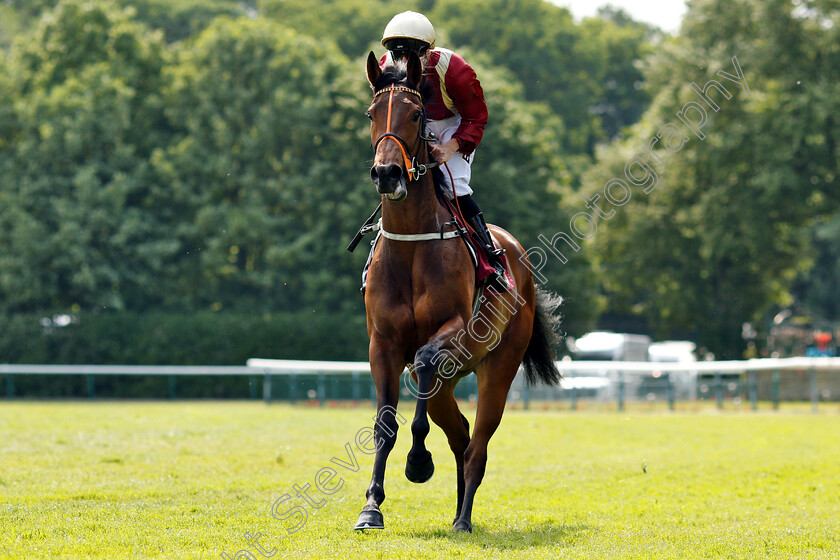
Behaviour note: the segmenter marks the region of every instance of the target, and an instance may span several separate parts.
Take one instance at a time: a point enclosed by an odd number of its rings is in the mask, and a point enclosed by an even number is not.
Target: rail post
[[[778,369],[774,369],[772,375],[772,401],[774,410],[778,410],[779,406],[780,382],[780,372]]]
[[[248,380],[249,398],[251,400],[255,400],[258,398],[257,394],[257,390],[258,376],[249,376]]]
[[[818,402],[819,400],[818,383],[816,367],[812,366],[810,372],[810,387],[812,406],[812,412],[818,412]]]
[[[88,374],[84,376],[86,380],[87,395],[89,399],[95,399],[95,376],[92,374]]]
[[[360,374],[361,373],[357,371],[351,372],[352,384],[352,397],[355,402],[361,400]]]
[[[618,372],[618,379],[617,402],[619,411],[624,411],[625,389],[624,375],[623,372]]]
[[[263,383],[263,398],[266,404],[270,404],[272,397],[272,378],[270,370],[265,370],[264,374]]]
[[[667,385],[667,395],[669,408],[670,412],[675,410],[675,392],[673,380],[670,374],[667,377],[668,384]]]
[[[755,411],[757,410],[757,396],[758,392],[757,383],[757,373],[754,369],[748,372],[749,396],[752,410]]]
[[[317,378],[317,397],[319,401],[319,406],[324,408],[326,399],[326,381],[324,372],[319,372]]]

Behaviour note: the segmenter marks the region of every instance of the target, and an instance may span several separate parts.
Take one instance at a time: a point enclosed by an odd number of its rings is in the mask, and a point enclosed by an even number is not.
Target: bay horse
[[[373,51],[367,59],[367,78],[375,94],[368,111],[374,155],[371,178],[382,198],[381,236],[371,257],[365,294],[370,366],[377,393],[377,413],[373,439],[376,451],[371,482],[366,494],[367,500],[354,529],[384,529],[384,519],[379,507],[385,499],[384,478],[387,458],[395,443],[398,424],[396,408],[400,393],[400,376],[407,365],[416,384],[417,405],[411,428],[413,443],[407,457],[405,473],[410,482],[424,483],[433,475],[434,463],[424,441],[431,428],[426,414],[445,432],[457,466],[457,505],[453,528],[460,532],[472,532],[471,514],[475,495],[485,472],[488,442],[501,421],[509,389],[523,359],[528,382],[556,383],[560,376],[553,359],[551,345],[556,341],[554,312],[561,299],[536,288],[522,246],[507,231],[490,225],[493,237],[506,251],[508,270],[516,287],[505,293],[486,291],[475,314],[472,308],[477,289],[473,264],[463,241],[443,233],[452,217],[437,200],[431,173],[422,174],[430,160],[425,132],[425,116],[421,94],[422,64],[417,54],[411,52],[406,64],[381,69]],[[477,375],[478,395],[475,424],[471,438],[468,424],[452,393],[459,380],[473,371]]]

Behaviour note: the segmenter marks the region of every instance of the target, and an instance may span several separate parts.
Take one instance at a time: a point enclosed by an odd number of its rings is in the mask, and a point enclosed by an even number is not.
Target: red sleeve
[[[460,146],[459,151],[465,154],[469,154],[473,152],[481,141],[488,118],[488,113],[482,88],[474,70],[470,67],[462,57],[453,53],[445,77],[446,90],[462,119],[459,127],[453,136],[458,139]]]

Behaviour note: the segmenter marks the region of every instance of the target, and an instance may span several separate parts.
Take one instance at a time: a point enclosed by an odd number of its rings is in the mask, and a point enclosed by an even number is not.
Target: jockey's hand
[[[442,144],[435,144],[431,145],[430,150],[432,155],[437,162],[441,164],[445,163],[459,150],[459,144],[455,137]]]

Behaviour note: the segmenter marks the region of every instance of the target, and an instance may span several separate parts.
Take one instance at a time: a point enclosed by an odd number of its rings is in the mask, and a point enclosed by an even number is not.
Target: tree
[[[597,142],[602,138],[598,117],[589,110],[590,105],[599,95],[599,82],[602,72],[598,53],[583,42],[581,35],[568,10],[539,0],[443,0],[436,3],[431,15],[448,38],[447,44],[457,48],[466,46],[487,52],[496,64],[508,68],[523,85],[526,99],[536,101],[545,100],[561,118],[565,127],[562,149],[563,153],[591,155]]]
[[[442,30],[444,46],[468,47],[489,54],[494,64],[506,67],[523,84],[525,99],[532,101],[545,101],[564,123],[563,151],[575,182],[590,163],[598,143],[610,139],[625,126],[634,123],[648,102],[647,95],[641,88],[643,78],[634,64],[646,54],[649,41],[657,35],[653,29],[634,22],[622,12],[604,12],[601,17],[587,19],[580,25],[574,23],[568,9],[540,0],[517,0],[513,2],[498,0],[442,0],[436,3],[431,14]]]
[[[830,193],[837,170],[838,127],[835,123],[837,70],[837,29],[819,24],[819,16],[803,17],[789,2],[742,0],[734,3],[711,0],[694,2],[683,24],[683,36],[659,48],[646,73],[655,101],[626,141],[615,144],[601,157],[599,165],[586,179],[591,195],[600,192],[612,176],[633,183],[625,167],[640,186],[633,185],[631,203],[616,209],[617,215],[601,222],[595,243],[601,255],[605,287],[617,306],[648,318],[660,334],[677,329],[696,333],[702,343],[723,357],[740,357],[742,322],[757,320],[771,305],[789,303],[793,279],[812,263],[805,227],[815,218],[836,211],[837,201]],[[743,84],[724,78],[720,71],[733,76],[743,71]],[[658,134],[661,138],[653,150],[643,151]],[[682,132],[661,128],[674,122]],[[695,123],[693,128],[678,118],[678,114]],[[699,95],[691,83],[707,93]],[[670,140],[671,152],[662,147]]]
[[[3,108],[0,159],[5,172],[0,181],[0,195],[4,203],[0,209],[0,246],[5,247],[0,262],[0,300],[3,311],[22,311],[46,307],[125,307],[130,299],[150,295],[152,279],[175,247],[161,233],[155,220],[149,182],[148,155],[161,138],[162,105],[158,94],[164,55],[161,37],[148,31],[110,3],[64,2],[32,32],[17,38],[7,59],[8,71],[5,88],[10,103]]]
[[[234,17],[247,15],[256,16],[255,0],[119,0],[120,4],[135,10],[135,18],[152,28],[162,30],[168,42],[172,42],[184,40],[206,28],[216,17],[225,16]]]
[[[265,19],[254,20],[220,18],[185,47],[170,72],[171,84],[167,93],[168,117],[178,132],[168,148],[154,153],[153,164],[169,190],[174,232],[184,250],[177,275],[183,281],[179,295],[197,306],[284,309],[314,308],[333,311],[357,291],[356,276],[343,249],[366,210],[361,190],[366,183],[363,162],[368,158],[363,126],[364,86],[353,66],[336,49]]]
[[[838,298],[838,279],[840,279],[840,215],[836,214],[833,217],[821,220],[811,228],[811,241],[814,252],[814,267],[802,273],[797,279],[793,291],[795,302],[802,308],[812,313],[832,321],[840,321],[840,298]]]
[[[236,16],[256,13],[255,0],[109,0],[118,6],[128,10],[135,19],[154,29],[162,30],[167,40],[171,42],[182,40],[206,27],[215,17],[223,15]],[[0,46],[2,46],[2,31],[7,25],[14,31],[27,27],[34,26],[41,15],[52,10],[59,4],[61,0],[5,0],[5,5],[0,7],[0,32]]]
[[[21,24],[20,17],[13,7],[8,5],[0,5],[0,51],[8,48],[12,41],[14,36],[20,32]]]
[[[579,25],[583,43],[591,46],[601,56],[600,97],[594,102],[590,101],[590,109],[600,118],[605,138],[612,141],[624,128],[636,123],[650,103],[650,95],[644,87],[645,78],[641,68],[641,61],[654,50],[653,43],[660,43],[663,39],[661,32],[650,26],[635,21],[623,11],[608,6],[599,9],[597,17],[587,18]]]
[[[261,14],[301,33],[338,46],[339,50],[351,58],[365,56],[369,50],[378,48],[384,27],[394,14],[407,10],[417,10],[421,8],[403,0],[321,0],[317,3],[295,2],[284,0],[261,0],[258,5]]]

